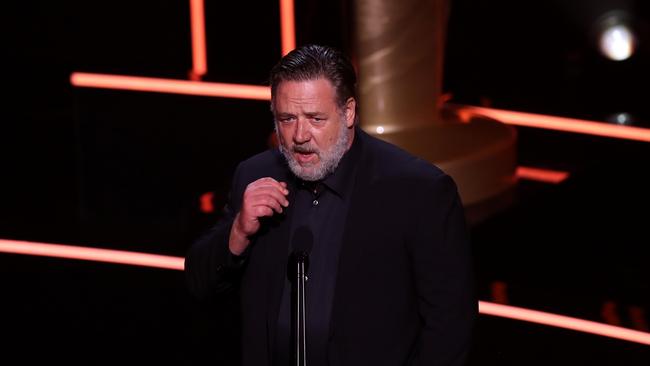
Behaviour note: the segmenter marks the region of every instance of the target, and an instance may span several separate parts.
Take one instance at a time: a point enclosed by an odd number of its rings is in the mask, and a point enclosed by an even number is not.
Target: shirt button
[[[312,201],[314,202],[312,202],[314,206],[316,206],[320,203],[319,202],[316,198],[315,200]]]

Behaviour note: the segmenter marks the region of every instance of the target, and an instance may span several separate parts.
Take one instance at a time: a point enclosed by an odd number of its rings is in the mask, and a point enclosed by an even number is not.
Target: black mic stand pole
[[[307,279],[305,270],[308,257],[307,252],[300,252],[296,257],[297,272],[296,291],[296,320],[295,324],[296,328],[296,339],[296,366],[306,366],[306,318],[305,295],[305,283]]]

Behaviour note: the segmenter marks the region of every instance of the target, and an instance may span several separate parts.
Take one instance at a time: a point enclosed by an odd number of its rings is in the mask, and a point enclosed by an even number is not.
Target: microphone
[[[301,262],[305,263],[305,274],[307,271],[309,258],[309,254],[313,246],[313,234],[310,228],[306,226],[300,226],[295,232],[293,236],[292,243],[292,258],[291,262],[295,264]]]
[[[295,279],[293,286],[293,306],[294,312],[293,323],[294,352],[294,361],[296,366],[306,366],[307,361],[306,350],[306,305],[305,286],[307,269],[309,258],[309,253],[313,245],[313,232],[306,226],[300,226],[295,232],[292,241],[292,245],[293,251],[291,256],[290,265],[295,271],[289,271],[291,277]]]
[[[299,262],[304,264],[304,274],[306,275],[309,268],[309,255],[313,246],[313,234],[311,230],[308,226],[300,226],[295,231],[292,238],[291,245],[292,250],[289,256],[289,259],[287,263],[287,277],[292,284],[295,284],[298,275],[297,270]]]

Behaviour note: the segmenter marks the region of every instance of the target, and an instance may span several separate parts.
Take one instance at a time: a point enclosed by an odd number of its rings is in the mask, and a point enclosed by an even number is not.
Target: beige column
[[[516,140],[515,129],[494,120],[478,119],[462,122],[452,113],[441,114],[443,66],[447,22],[449,11],[447,0],[355,0],[355,35],[356,57],[359,70],[359,97],[362,128],[368,132],[397,145],[436,164],[453,177],[458,184],[461,197],[466,206],[479,206],[507,192],[515,183],[514,175],[516,162],[515,146]]]
[[[435,101],[439,99],[442,92],[442,65],[447,13],[447,0],[356,0],[357,34],[356,47],[360,77],[360,102],[363,109],[362,117],[367,126],[384,127],[385,132],[392,132],[393,128],[412,128],[439,122],[438,111]]]

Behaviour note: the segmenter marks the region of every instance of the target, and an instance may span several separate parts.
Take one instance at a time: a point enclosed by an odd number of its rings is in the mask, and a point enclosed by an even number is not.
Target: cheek
[[[333,123],[329,128],[327,132],[327,141],[328,145],[333,145],[338,139],[340,131],[339,127],[341,122],[337,121],[336,125]]]
[[[291,141],[291,133],[289,129],[290,128],[278,126],[277,125],[276,129],[278,136],[279,139],[281,144],[285,145],[287,141]]]
[[[336,139],[335,136],[333,136],[329,134],[319,133],[321,134],[313,135],[312,138],[312,145],[313,145],[320,151],[327,151],[334,143]]]

